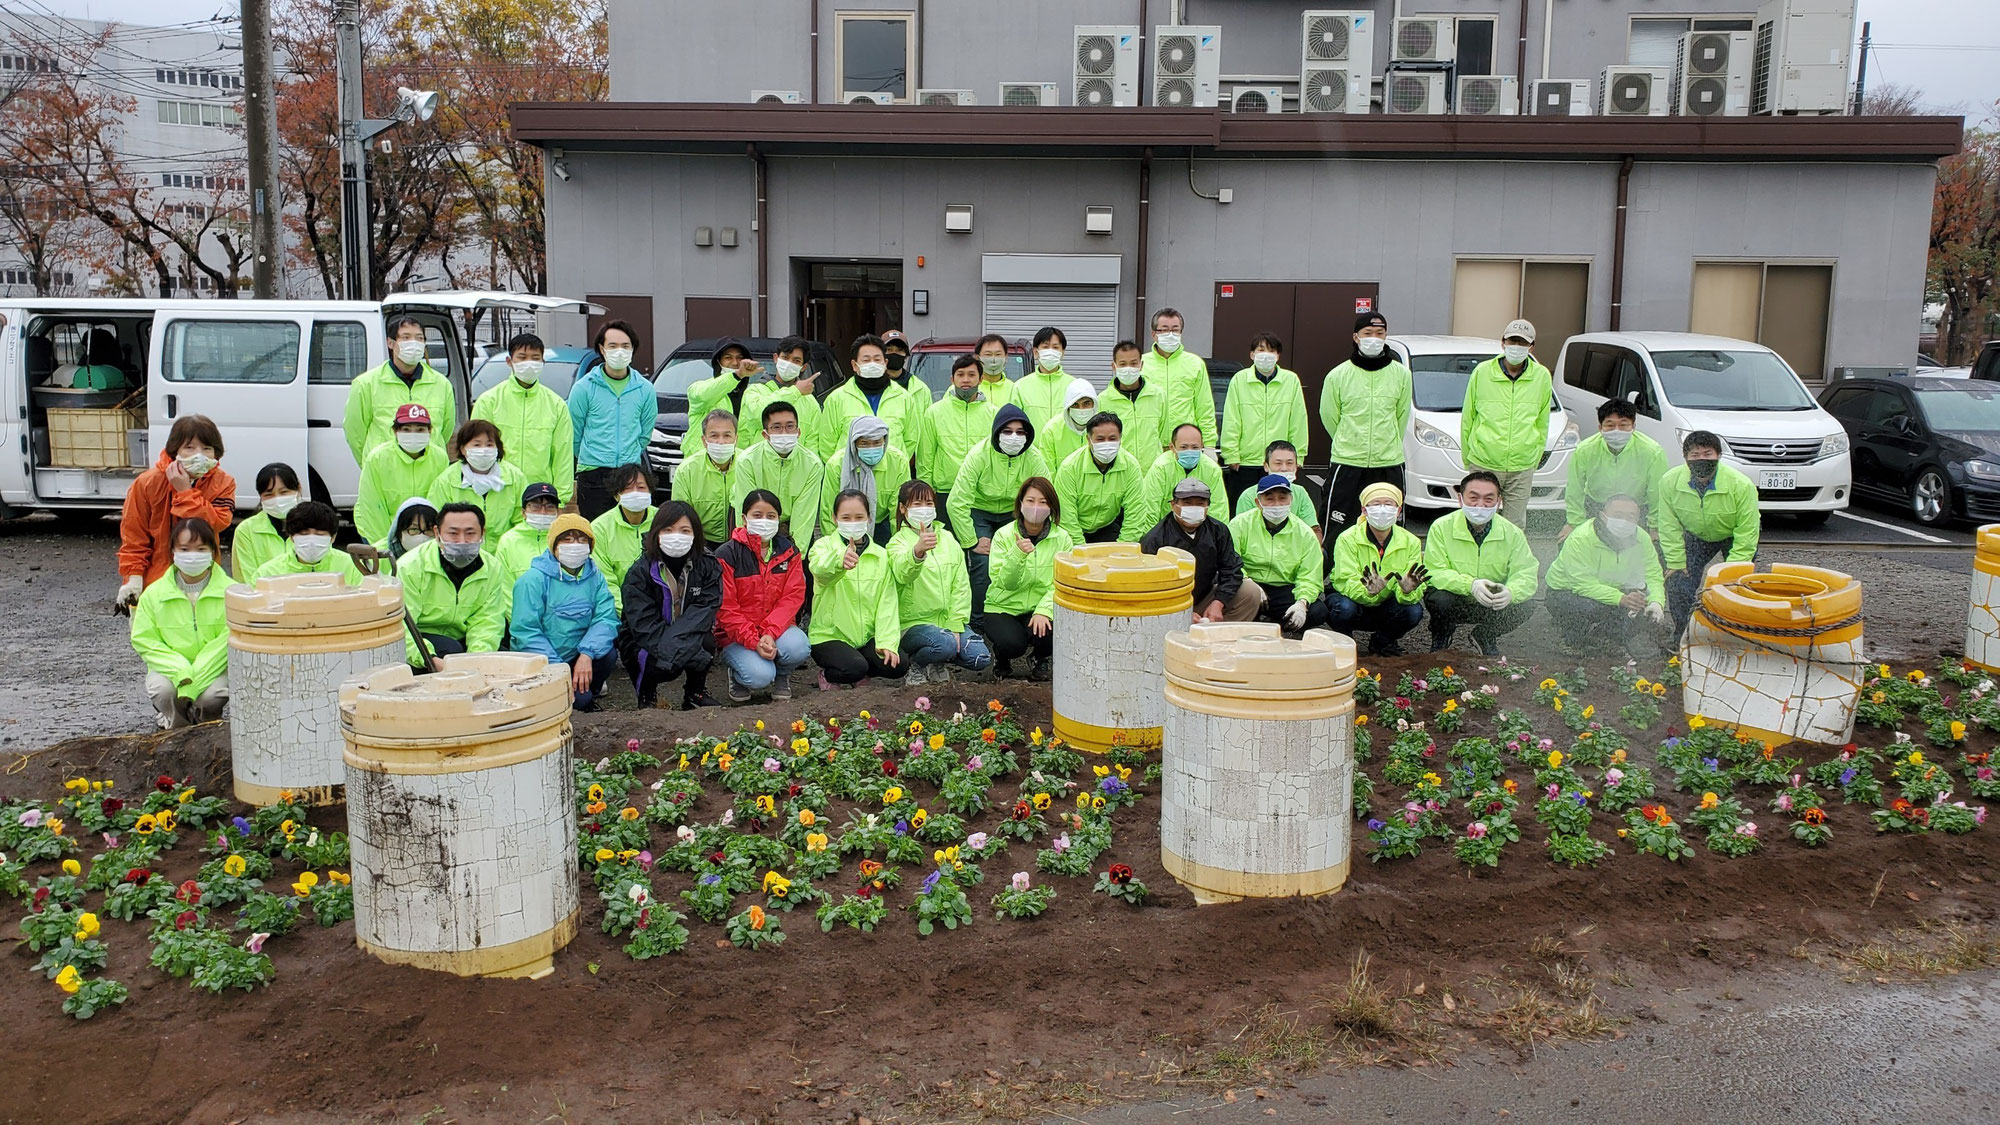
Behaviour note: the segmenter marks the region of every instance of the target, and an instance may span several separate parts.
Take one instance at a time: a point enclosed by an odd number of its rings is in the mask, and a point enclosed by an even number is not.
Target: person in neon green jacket
[[[1052,662],[1055,556],[1072,549],[1078,541],[1063,525],[1062,502],[1056,488],[1047,478],[1031,477],[1020,486],[1013,507],[1013,519],[995,531],[991,559],[991,583],[986,596],[985,628],[1000,677],[1013,676],[1013,662],[1026,656],[1032,659],[1027,678],[1044,683],[1052,678]]]
[[[834,500],[840,492],[853,489],[869,497],[871,512],[875,519],[875,540],[885,544],[889,538],[896,495],[902,484],[910,478],[910,457],[891,442],[891,430],[884,418],[863,415],[851,421],[845,448],[826,464],[822,479],[820,507],[822,513],[820,533],[829,535],[835,532]]]
[[[285,462],[273,462],[260,469],[255,479],[260,499],[260,511],[236,524],[232,533],[230,552],[235,582],[249,583],[263,564],[287,550],[281,529],[283,519],[302,499],[297,474]]]
[[[1433,521],[1424,540],[1424,557],[1430,588],[1424,599],[1429,616],[1433,653],[1448,648],[1459,625],[1469,624],[1481,655],[1499,656],[1498,638],[1524,625],[1533,614],[1532,600],[1538,589],[1539,564],[1520,528],[1499,514],[1500,488],[1496,475],[1481,469],[1467,473],[1459,485],[1461,508]]]
[[[1566,521],[1564,537],[1595,516],[1609,496],[1628,495],[1640,504],[1642,527],[1650,527],[1651,513],[1657,505],[1660,484],[1668,469],[1665,453],[1653,439],[1635,430],[1636,409],[1630,402],[1610,398],[1597,407],[1598,432],[1579,444],[1570,457],[1565,493]]]
[[[344,438],[358,466],[365,464],[371,451],[391,442],[394,420],[405,405],[420,405],[431,425],[430,442],[441,447],[456,424],[456,400],[451,382],[426,363],[427,346],[423,326],[411,316],[392,317],[386,326],[390,358],[379,366],[356,375],[348,386],[343,421]]]
[[[1466,468],[1492,471],[1501,482],[1503,514],[1512,522],[1525,528],[1532,494],[1533,477],[1546,450],[1548,422],[1553,397],[1551,372],[1532,357],[1530,349],[1536,335],[1534,326],[1523,318],[1510,321],[1503,330],[1503,354],[1478,364],[1468,378],[1461,416],[1460,437]]]
[[[422,405],[408,404],[398,409],[393,439],[376,447],[362,464],[353,516],[355,525],[362,538],[372,543],[382,540],[388,533],[397,507],[408,497],[424,496],[446,467],[446,455],[442,443],[431,441],[431,417]]]
[[[1169,447],[1174,423],[1170,418],[1172,404],[1166,383],[1145,378],[1141,352],[1138,344],[1123,340],[1115,346],[1113,356],[1113,380],[1099,399],[1099,409],[1119,415],[1124,424],[1124,445],[1144,464],[1150,464],[1153,456]]]
[[[672,497],[693,505],[699,518],[705,540],[711,548],[726,539],[735,524],[735,508],[731,501],[741,471],[736,417],[725,407],[715,407],[705,415],[701,424],[702,448],[698,451],[686,451],[672,478]]]
[[[296,506],[286,517],[285,530],[287,549],[262,565],[253,578],[312,573],[340,575],[345,585],[359,585],[363,577],[350,554],[332,547],[340,525],[338,513],[330,505],[308,500]]]
[[[710,359],[713,375],[690,385],[687,391],[687,419],[707,419],[716,409],[724,410],[734,418],[744,406],[749,389],[764,370],[761,364],[750,357],[747,346],[736,337],[725,337],[717,342]]]
[[[899,650],[901,636],[900,599],[885,548],[871,540],[874,524],[869,494],[849,488],[836,494],[831,505],[836,531],[814,542],[808,556],[808,568],[814,584],[812,614],[808,636],[813,658],[821,669],[820,688],[854,685],[871,677],[901,678],[907,671]]]
[[[1364,520],[1340,533],[1334,542],[1323,616],[1328,628],[1351,635],[1363,631],[1370,632],[1370,653],[1381,656],[1401,655],[1400,639],[1421,622],[1427,575],[1423,562],[1423,546],[1419,539],[1400,525],[1404,495],[1392,485],[1377,482],[1362,491]]]
[[[1666,621],[1664,580],[1657,552],[1640,519],[1639,502],[1630,496],[1616,495],[1607,499],[1596,517],[1575,529],[1566,539],[1547,576],[1548,605],[1567,655],[1630,650],[1648,624],[1660,626]]]
[[[1266,595],[1257,620],[1277,623],[1295,635],[1322,623],[1324,608],[1321,599],[1325,581],[1324,552],[1319,540],[1292,509],[1293,484],[1281,476],[1267,475],[1257,483],[1257,509],[1234,517],[1228,524],[1247,578],[1256,583]]]
[[[807,443],[798,406],[791,398],[771,398],[760,408],[761,439],[739,455],[737,469],[732,473],[730,505],[739,514],[749,493],[762,488],[779,497],[791,541],[803,551],[819,530],[825,464]]]
[[[446,504],[467,503],[481,510],[486,545],[489,550],[496,549],[501,539],[520,519],[522,493],[529,481],[508,455],[497,424],[489,420],[475,418],[462,425],[451,443],[459,457],[438,474],[424,495],[440,512]]]
[[[560,511],[561,501],[555,486],[548,482],[536,482],[527,486],[522,495],[522,509],[519,522],[506,533],[491,552],[505,575],[509,591],[537,556],[547,551],[547,534]]]
[[[1313,529],[1316,536],[1321,535],[1322,525],[1314,502],[1308,490],[1297,485],[1299,462],[1297,451],[1291,442],[1277,439],[1268,444],[1263,456],[1262,471],[1264,475],[1279,475],[1294,483],[1292,498],[1293,511]],[[1256,491],[1252,486],[1237,497],[1232,515],[1239,515],[1256,506]]]
[[[1204,361],[1188,352],[1183,346],[1184,316],[1174,308],[1160,308],[1149,318],[1154,343],[1142,362],[1147,380],[1158,380],[1169,392],[1168,426],[1191,422],[1202,428],[1205,447],[1214,448],[1218,445],[1216,414],[1209,374]]]
[[[818,457],[823,409],[814,394],[816,373],[808,367],[808,341],[794,334],[780,341],[773,360],[773,380],[753,382],[743,394],[739,416],[739,434],[762,423],[766,409],[772,402],[784,402],[792,407],[796,421],[796,430],[806,448]],[[807,540],[795,539],[802,546]],[[740,506],[740,498],[733,502]],[[787,500],[787,511],[792,511]]]
[[[914,391],[899,385],[888,371],[881,340],[873,335],[863,335],[853,345],[854,377],[833,390],[823,402],[818,437],[820,454],[830,467],[847,444],[853,420],[866,416],[879,417],[889,429],[888,443],[912,456],[921,455],[926,440],[925,413],[930,404],[928,390]]]
[[[1101,411],[1090,419],[1088,427],[1089,446],[1070,455],[1056,472],[1055,486],[1069,517],[1071,533],[1084,542],[1137,542],[1153,521],[1145,519],[1150,513],[1145,491],[1145,467],[1121,445],[1122,424],[1117,415]]]
[[[1030,353],[1029,371],[1013,384],[1013,402],[1038,426],[1064,408],[1077,380],[1063,368],[1063,360],[1067,347],[1066,337],[1058,327],[1046,326],[1036,333]]]
[[[229,584],[217,561],[220,557],[219,540],[212,526],[200,519],[182,519],[174,527],[172,537],[173,567],[145,588],[132,610],[131,643],[146,666],[146,690],[162,730],[219,719],[230,697],[227,678],[229,630],[224,595]]]
[[[928,682],[949,683],[953,666],[976,673],[993,662],[984,638],[968,629],[971,607],[970,583],[963,550],[955,534],[939,520],[938,494],[927,482],[912,479],[899,489],[896,520],[898,528],[887,546],[891,574],[899,592],[899,617],[903,629],[899,649],[908,668],[907,683],[920,684]]]
[[[1041,422],[1035,438],[1037,448],[1049,465],[1059,467],[1072,454],[1087,445],[1087,427],[1091,419],[1098,415],[1097,393],[1090,383],[1081,379],[1072,379],[1062,407]]]
[[[927,417],[928,443],[914,475],[939,490],[948,492],[968,451],[988,440],[998,405],[982,395],[979,361],[968,353],[954,360],[949,391],[930,407]]]
[[[1352,525],[1360,514],[1359,492],[1373,483],[1389,483],[1402,490],[1404,483],[1404,442],[1412,412],[1412,375],[1387,344],[1387,322],[1379,313],[1358,314],[1353,331],[1354,351],[1349,359],[1328,372],[1319,399],[1319,416],[1331,439],[1330,460],[1332,471],[1325,497],[1325,530],[1331,536]]]
[[[1240,499],[1268,469],[1261,467],[1270,443],[1284,440],[1295,450],[1308,447],[1310,432],[1302,381],[1296,373],[1280,366],[1283,343],[1274,333],[1262,332],[1251,339],[1251,364],[1231,377],[1225,396],[1220,442],[1220,458],[1229,486],[1228,496]]]
[[[990,333],[980,338],[973,350],[981,366],[981,392],[997,408],[1015,402],[1015,385],[1009,374],[1010,349],[1007,340],[998,334]]]
[[[1208,486],[1210,497],[1222,495],[1223,473],[1220,466],[1201,446],[1202,437],[1198,426],[1193,423],[1182,423],[1173,430],[1170,449],[1159,454],[1148,468],[1142,485],[1145,502],[1144,518],[1149,529],[1165,516],[1172,507],[1174,488],[1186,479],[1197,479]],[[1138,526],[1136,519],[1130,526]]]
[[[527,482],[546,481],[555,486],[563,503],[568,504],[574,492],[574,427],[565,399],[540,382],[544,367],[545,350],[541,338],[531,333],[519,333],[509,341],[506,359],[511,375],[481,394],[472,407],[471,417],[493,422],[505,436],[511,449],[506,458]]]
[[[609,478],[609,488],[615,499],[615,505],[590,522],[592,545],[591,559],[608,585],[614,606],[622,611],[622,587],[626,572],[643,552],[645,534],[656,513],[652,500],[650,477],[642,465],[632,464],[622,467]]]
[[[505,637],[505,624],[511,609],[513,578],[495,556],[484,549],[486,531],[481,508],[470,503],[451,502],[440,508],[438,537],[401,558],[396,574],[403,587],[404,604],[432,657],[498,651]],[[420,671],[432,671],[407,629],[405,633],[407,660]]]
[[[1662,479],[1653,516],[1664,561],[1668,599],[1676,639],[1681,634],[1698,598],[1706,569],[1715,561],[1755,561],[1761,533],[1761,517],[1756,487],[1744,473],[1720,461],[1722,440],[1710,431],[1693,431],[1682,441],[1684,464],[1667,472]]]
[[[994,533],[1013,518],[1013,509],[1022,484],[1030,479],[1048,477],[1051,470],[1042,454],[1032,447],[1035,432],[1032,424],[1019,405],[1009,402],[996,412],[989,441],[969,450],[948,491],[948,509],[952,526],[969,546],[967,557],[972,593],[972,629],[983,632],[985,599],[990,581],[990,564]]]

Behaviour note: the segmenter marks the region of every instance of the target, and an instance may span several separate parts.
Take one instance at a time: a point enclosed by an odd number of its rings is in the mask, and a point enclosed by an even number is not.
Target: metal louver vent
[[[1111,82],[1102,78],[1091,78],[1078,81],[1075,88],[1075,101],[1078,106],[1106,106],[1113,105],[1115,101],[1115,91]]]
[[[1422,77],[1411,75],[1401,75],[1391,78],[1387,99],[1389,111],[1399,113],[1423,113],[1429,105],[1431,84]]]
[[[1348,99],[1348,72],[1336,69],[1319,69],[1306,72],[1301,87],[1301,112],[1326,113],[1349,112]]]
[[[1116,59],[1115,46],[1110,37],[1099,35],[1081,36],[1077,41],[1077,52],[1076,69],[1079,74],[1098,75],[1109,74],[1115,65]]]
[[[937,93],[932,93],[925,96],[922,104],[933,106],[954,106],[958,104],[957,98],[953,94]]]
[[[1460,86],[1458,113],[1472,115],[1489,115],[1494,113],[1500,103],[1500,88],[1497,82],[1466,82]]]
[[[1724,78],[1703,77],[1692,80],[1687,84],[1683,110],[1687,114],[1701,116],[1720,115],[1726,107],[1727,87]]]
[[[1195,91],[1193,82],[1184,78],[1162,79],[1157,85],[1156,105],[1171,107],[1185,107],[1194,105]]]
[[[1350,49],[1351,21],[1348,17],[1321,16],[1311,19],[1306,36],[1307,57],[1314,61],[1346,61]]]
[[[1729,34],[1704,34],[1690,39],[1686,60],[1686,66],[1689,72],[1699,75],[1722,75],[1727,73],[1730,66],[1731,40]]]
[[[1157,69],[1161,75],[1188,75],[1194,72],[1197,46],[1194,37],[1185,35],[1168,35],[1160,38],[1157,56]]]
[[[1002,105],[1013,106],[1041,106],[1040,92],[1037,88],[1023,85],[1014,85],[1006,88],[1002,100]]]
[[[1424,20],[1409,20],[1399,24],[1396,29],[1396,50],[1399,56],[1408,59],[1418,59],[1435,57],[1437,50],[1436,23]]]
[[[1267,113],[1271,111],[1270,101],[1261,91],[1248,90],[1239,92],[1231,102],[1233,110],[1240,113]]]
[[[787,104],[787,99],[778,95],[772,94],[767,94],[758,98],[756,104]]]
[[[1651,76],[1642,74],[1625,74],[1619,76],[1613,84],[1611,106],[1617,112],[1631,114],[1645,114],[1650,107],[1653,94]]]

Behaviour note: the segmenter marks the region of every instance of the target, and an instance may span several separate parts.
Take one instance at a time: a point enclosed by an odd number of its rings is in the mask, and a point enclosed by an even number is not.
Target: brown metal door
[[[752,334],[751,302],[748,298],[687,297],[685,301],[685,340],[717,338],[731,336],[748,339]]]
[[[589,316],[587,330],[590,338],[585,343],[592,343],[603,324],[611,320],[621,320],[633,326],[638,335],[633,363],[642,371],[651,372],[654,340],[653,303],[651,296],[591,294],[587,297],[587,301],[604,307],[604,314]]]
[[[1327,372],[1350,356],[1353,318],[1359,311],[1376,308],[1380,286],[1373,283],[1223,281],[1217,283],[1211,361],[1213,369],[1226,377],[1248,363],[1250,338],[1259,331],[1275,332],[1285,341],[1284,365],[1301,375],[1311,425],[1311,446],[1304,461],[1317,466],[1328,462],[1329,440],[1318,419],[1318,398]]]

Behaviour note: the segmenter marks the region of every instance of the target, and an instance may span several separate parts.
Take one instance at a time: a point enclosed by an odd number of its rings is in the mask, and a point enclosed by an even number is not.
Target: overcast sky
[[[1876,50],[1871,54],[1867,76],[1871,87],[1887,82],[1920,89],[1926,104],[1939,111],[1961,112],[1983,119],[2000,96],[2000,0],[1860,0],[1859,19],[1872,22]],[[0,7],[29,11],[44,9],[78,17],[154,24],[201,20],[222,13],[233,17],[238,9],[231,0],[0,0]],[[1744,0],[1743,9],[1754,10],[1756,0]],[[1408,10],[1423,10],[1422,0],[1416,0]],[[1447,11],[1451,4],[1439,1],[1434,7]],[[1327,0],[1325,7],[1341,6],[1333,0]]]

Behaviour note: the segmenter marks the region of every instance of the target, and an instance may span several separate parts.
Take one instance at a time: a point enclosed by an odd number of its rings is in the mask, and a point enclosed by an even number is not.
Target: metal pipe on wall
[[[1622,159],[1617,181],[1616,204],[1611,274],[1611,292],[1608,331],[1621,331],[1627,233],[1627,222],[1630,178],[1634,163],[1633,156],[1627,155]]]
[[[809,7],[810,28],[809,33],[809,62],[810,88],[808,96],[808,104],[819,104],[820,36],[820,0],[811,0]]]
[[[1554,5],[1554,0],[1545,0],[1540,76],[1544,79],[1549,78],[1551,73],[1550,57],[1552,49],[1552,40]],[[1523,91],[1524,97],[1528,91]]]
[[[925,0],[916,0],[914,37],[915,69],[914,81],[909,84],[906,90],[909,101],[914,104],[917,100],[917,91],[925,87],[924,74],[926,58],[925,41],[927,22]]]
[[[775,335],[771,330],[769,319],[769,264],[768,173],[766,159],[760,149],[753,143],[748,146],[748,152],[754,163],[756,203],[753,222],[757,254],[756,298],[756,321],[758,333],[766,336]]]
[[[1142,151],[1140,164],[1137,225],[1137,244],[1135,256],[1135,320],[1133,330],[1135,339],[1144,339],[1147,331],[1148,285],[1150,222],[1150,191],[1153,150],[1148,145]]]
[[[1517,84],[1525,84],[1527,80],[1528,32],[1528,22],[1531,0],[1520,0],[1518,26],[1517,65],[1516,70]],[[1530,91],[1521,90],[1523,96],[1531,97]]]

